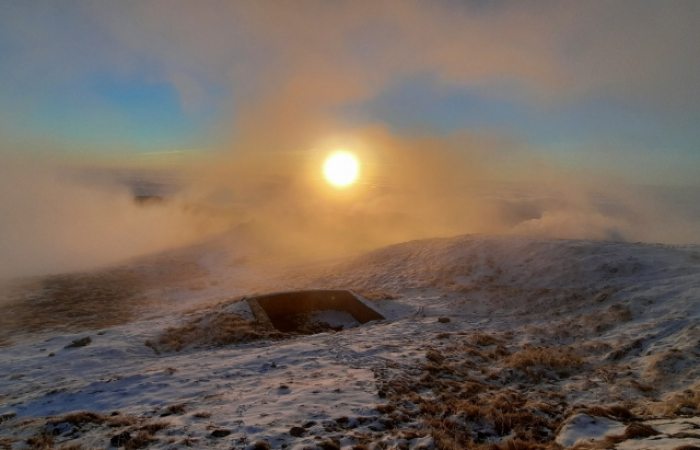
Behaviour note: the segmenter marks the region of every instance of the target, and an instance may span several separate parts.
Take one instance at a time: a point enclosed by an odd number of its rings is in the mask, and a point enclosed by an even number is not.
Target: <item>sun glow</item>
[[[359,164],[357,160],[352,154],[345,152],[337,152],[330,156],[326,161],[324,167],[324,173],[328,181],[333,185],[341,187],[350,185],[356,180],[359,173]]]

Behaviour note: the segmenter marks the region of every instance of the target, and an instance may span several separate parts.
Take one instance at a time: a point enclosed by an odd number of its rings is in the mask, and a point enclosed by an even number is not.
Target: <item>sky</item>
[[[697,1],[471,1],[287,2],[199,1],[107,1],[5,1],[0,6],[0,145],[7,151],[121,156],[178,151],[232,151],[249,143],[261,129],[281,122],[298,128],[257,144],[257,151],[302,151],[331,133],[349,133],[370,126],[380,126],[399,136],[447,136],[462,132],[505,140],[543,161],[582,171],[606,171],[641,184],[697,184],[700,165],[700,61],[698,57],[700,6]]]
[[[694,0],[486,1],[211,1],[22,1],[0,1],[0,255],[0,274],[55,270],[56,266],[82,267],[170,247],[234,226],[254,227],[256,236],[276,236],[278,248],[366,249],[407,239],[472,232],[671,243],[700,243],[700,57],[700,3]],[[343,191],[322,183],[322,159],[338,148],[354,153],[360,160],[360,182]],[[130,201],[146,185],[172,199],[168,210],[143,212]]]

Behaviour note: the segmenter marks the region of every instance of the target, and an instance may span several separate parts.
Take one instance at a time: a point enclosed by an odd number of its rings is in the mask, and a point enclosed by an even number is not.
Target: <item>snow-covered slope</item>
[[[0,448],[80,445],[85,448],[115,446],[167,448],[201,447],[234,448],[462,448],[492,445],[508,448],[602,445],[623,448],[672,448],[699,444],[700,360],[700,248],[582,241],[536,240],[518,237],[463,236],[394,245],[349,260],[294,266],[251,263],[243,249],[214,242],[142,260],[129,267],[139,291],[123,303],[132,311],[127,322],[80,321],[59,331],[34,324],[34,330],[14,326],[11,341],[0,353]],[[157,354],[145,341],[156,341],[166,328],[201,326],[208,314],[251,315],[240,296],[286,288],[352,288],[373,302],[387,319],[334,333],[257,339],[223,346],[185,345],[182,350]],[[48,302],[47,284],[15,286],[11,301],[25,301],[35,309]],[[89,345],[66,348],[72,342],[90,336]],[[90,412],[94,415],[64,416],[75,412]]]

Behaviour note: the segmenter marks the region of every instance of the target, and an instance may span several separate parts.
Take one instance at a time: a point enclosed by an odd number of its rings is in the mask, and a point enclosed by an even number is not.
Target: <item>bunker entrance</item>
[[[271,324],[276,329],[283,332],[303,334],[312,334],[334,330],[338,331],[360,325],[375,320],[384,320],[383,316],[379,313],[365,300],[348,290],[306,290],[275,293],[247,299],[249,305],[258,322]]]

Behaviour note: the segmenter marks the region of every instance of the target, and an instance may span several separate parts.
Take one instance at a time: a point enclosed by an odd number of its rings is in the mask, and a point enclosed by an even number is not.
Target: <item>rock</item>
[[[366,426],[371,430],[376,432],[383,431],[385,430],[385,426],[380,422],[379,421],[375,421]]]
[[[289,434],[294,437],[300,437],[305,433],[306,429],[302,427],[297,426],[290,428]]]
[[[354,418],[350,418],[347,422],[342,424],[342,427],[346,429],[352,429],[356,428],[360,426],[360,423],[358,419]]]
[[[263,440],[259,441],[256,441],[253,445],[251,450],[270,450],[270,446],[268,442]]]
[[[225,437],[231,434],[231,431],[226,429],[217,429],[213,431],[212,431],[210,435],[212,437],[216,438],[220,438]]]
[[[92,341],[92,340],[89,336],[84,338],[75,340],[70,344],[64,347],[65,349],[70,348],[83,347],[89,345]]]
[[[451,321],[449,317],[439,317],[438,320],[439,323],[449,323]]]
[[[698,410],[692,407],[685,406],[681,406],[683,407],[680,407],[678,412],[682,415],[696,415]]]
[[[110,444],[115,447],[121,447],[125,445],[132,439],[130,434],[127,430],[123,432],[118,434],[114,436],[110,439]]]
[[[63,422],[56,424],[50,424],[46,427],[46,431],[51,435],[58,436],[64,434],[69,434],[74,431],[74,427],[69,423],[65,422]]]
[[[560,377],[559,376],[555,371],[549,370],[545,370],[545,374],[546,378],[547,378],[554,381],[560,381]]]
[[[307,429],[312,427],[317,424],[316,423],[316,422],[312,420],[307,420],[309,421],[305,421],[302,425],[303,428]]]

